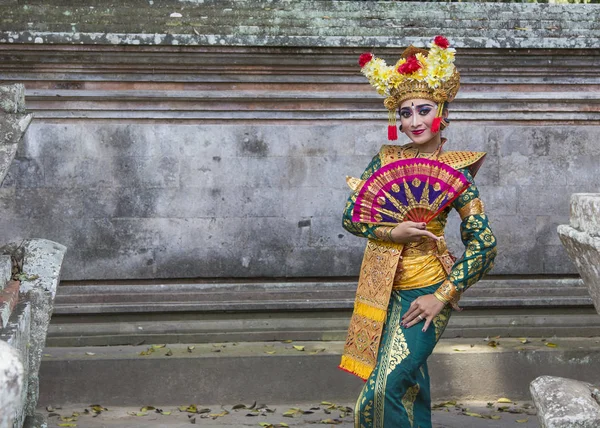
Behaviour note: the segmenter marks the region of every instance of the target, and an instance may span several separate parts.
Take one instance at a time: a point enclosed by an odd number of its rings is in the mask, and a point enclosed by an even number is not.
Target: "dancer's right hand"
[[[418,223],[410,221],[404,221],[394,228],[391,233],[391,236],[394,242],[404,244],[411,242],[416,242],[421,240],[425,237],[433,239],[437,241],[440,238],[426,229],[426,223],[422,222]]]

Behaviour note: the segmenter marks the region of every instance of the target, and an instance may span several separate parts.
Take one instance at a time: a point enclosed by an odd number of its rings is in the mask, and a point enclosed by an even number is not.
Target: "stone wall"
[[[396,2],[160,2],[156,5],[130,0],[116,5],[91,1],[72,9],[66,1],[14,2],[17,6],[0,6],[0,80],[25,83],[28,108],[36,117],[0,191],[0,226],[6,241],[40,236],[69,246],[63,280],[209,277],[317,277],[357,275],[364,242],[342,230],[340,218],[347,194],[345,175],[359,175],[386,138],[386,111],[355,65],[359,54],[368,49],[392,61],[409,42],[422,45],[443,29],[458,48],[457,63],[462,75],[462,89],[451,108],[452,125],[446,133],[451,149],[487,150],[488,156],[477,180],[499,242],[499,255],[493,273],[509,275],[576,274],[556,235],[556,225],[567,221],[570,193],[596,191],[600,185],[600,120],[599,39],[600,5],[473,4],[427,4]],[[455,215],[448,228],[452,246],[461,251]],[[131,8],[141,10],[132,20]]]

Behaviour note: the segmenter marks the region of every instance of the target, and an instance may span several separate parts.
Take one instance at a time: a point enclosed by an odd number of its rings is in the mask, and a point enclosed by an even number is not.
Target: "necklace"
[[[446,140],[447,139],[442,139],[438,147],[433,152],[427,153],[423,153],[417,148],[413,146],[409,147],[405,147],[401,148],[400,157],[402,159],[412,158],[437,159]]]

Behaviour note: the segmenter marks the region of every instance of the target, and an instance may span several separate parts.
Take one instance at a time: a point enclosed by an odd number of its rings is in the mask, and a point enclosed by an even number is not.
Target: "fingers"
[[[410,305],[409,310],[402,316],[402,320],[406,319],[407,317],[412,316],[415,311],[419,310],[419,309],[416,302],[418,301],[416,300],[414,300]]]
[[[409,328],[424,321],[427,322],[428,319],[422,314],[418,314],[413,316],[412,320],[405,320],[404,322],[404,326],[405,328]],[[421,315],[421,318],[419,318],[419,316],[417,315]]]
[[[426,223],[422,222],[418,222],[406,221],[402,223],[404,223],[409,227],[410,227],[422,230],[426,229]]]
[[[436,241],[438,241],[440,238],[431,232],[427,230],[418,230],[420,231],[416,231],[415,234],[416,236],[427,237],[432,239]]]
[[[429,317],[425,320],[425,324],[422,330],[424,332],[426,332],[428,328],[432,321],[433,317]]]

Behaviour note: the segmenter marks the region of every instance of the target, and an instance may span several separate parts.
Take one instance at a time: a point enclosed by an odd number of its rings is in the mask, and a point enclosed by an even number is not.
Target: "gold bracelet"
[[[378,226],[374,231],[374,233],[377,238],[382,241],[391,241],[391,231],[393,228],[385,226]]]
[[[449,300],[448,300],[437,291],[435,293],[434,291],[434,296],[441,302],[445,304],[448,304],[449,302]]]
[[[445,280],[440,286],[434,293],[435,297],[442,302],[451,304],[454,308],[458,308],[458,302],[460,298],[461,293],[451,281]]]
[[[392,232],[394,229],[393,227],[389,227],[387,231],[387,235],[388,239],[390,242],[395,242],[393,241]]]
[[[467,217],[472,215],[483,214],[485,210],[483,202],[479,198],[475,198],[469,202],[461,208],[457,210],[460,216],[461,220],[463,220]]]

